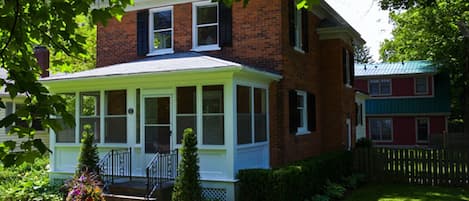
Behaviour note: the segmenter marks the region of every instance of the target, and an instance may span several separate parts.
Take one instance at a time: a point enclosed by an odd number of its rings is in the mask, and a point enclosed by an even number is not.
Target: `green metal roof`
[[[391,63],[366,64],[355,64],[355,77],[376,76],[385,76],[396,75],[417,74],[421,74],[436,73],[437,69],[431,62],[422,60],[417,61],[410,61]]]
[[[450,86],[449,77],[444,74],[439,74],[434,77],[435,85],[435,93],[434,97],[424,98],[404,98],[370,99],[366,99],[366,114],[369,115],[401,114],[417,114],[440,113],[450,113]]]

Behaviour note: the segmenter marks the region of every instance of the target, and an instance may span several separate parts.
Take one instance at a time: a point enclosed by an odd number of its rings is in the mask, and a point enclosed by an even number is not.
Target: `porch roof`
[[[47,81],[70,80],[86,78],[92,78],[116,76],[143,74],[152,74],[173,72],[186,71],[200,71],[230,69],[236,69],[245,70],[249,72],[260,73],[270,77],[275,80],[279,80],[282,76],[278,73],[269,72],[250,67],[237,63],[193,52],[187,52],[185,53],[177,53],[168,55],[154,56],[139,60],[126,63],[112,65],[74,73],[53,75],[49,77],[43,78],[40,80],[47,82]]]

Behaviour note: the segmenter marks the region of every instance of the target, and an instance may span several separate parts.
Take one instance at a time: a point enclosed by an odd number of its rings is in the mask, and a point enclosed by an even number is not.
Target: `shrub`
[[[349,176],[343,178],[344,186],[350,189],[355,189],[359,186],[366,182],[366,175],[364,174],[353,174]]]
[[[331,199],[326,195],[320,195],[319,194],[315,195],[314,197],[312,197],[311,201],[328,201]]]
[[[89,125],[85,125],[84,130],[82,134],[81,144],[80,155],[78,159],[77,175],[81,175],[82,173],[86,171],[90,171],[96,173],[100,172],[99,171],[99,166],[98,168],[99,158],[98,151],[96,145],[95,143],[94,145],[94,135]]]
[[[337,183],[330,182],[328,179],[324,188],[324,194],[331,198],[338,199],[342,198],[346,190],[343,186]]]
[[[97,174],[93,172],[83,171],[80,176],[75,176],[73,180],[70,181],[67,185],[69,189],[66,199],[66,201],[105,201],[100,187],[101,183]]]
[[[199,162],[197,151],[197,139],[195,134],[192,129],[189,128],[184,130],[181,152],[182,158],[178,168],[179,176],[177,177],[172,196],[172,201],[202,201],[202,191],[199,178],[200,179],[198,162]]]
[[[357,140],[356,145],[357,148],[371,148],[373,144],[371,139],[365,138],[361,138]]]
[[[350,152],[339,152],[335,153],[324,154],[320,156],[301,161],[296,162],[287,166],[275,169],[252,169],[240,170],[238,176],[240,183],[239,193],[240,201],[250,201],[254,200],[259,201],[303,201],[312,197],[317,194],[321,193],[325,184],[328,179],[332,181],[337,181],[347,175],[351,175],[352,159]]]

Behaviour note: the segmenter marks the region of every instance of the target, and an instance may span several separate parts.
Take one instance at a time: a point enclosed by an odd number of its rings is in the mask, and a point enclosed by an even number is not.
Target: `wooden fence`
[[[438,149],[418,149],[414,148],[410,149],[384,148],[359,148],[354,150],[354,170],[365,173],[373,180],[380,181],[416,184],[461,186],[469,184],[469,153],[461,151]]]

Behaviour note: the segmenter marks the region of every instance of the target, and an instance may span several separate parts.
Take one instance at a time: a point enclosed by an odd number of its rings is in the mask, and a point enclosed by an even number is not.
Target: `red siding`
[[[403,96],[407,97],[412,96],[431,96],[433,93],[433,81],[432,76],[427,76],[428,82],[428,93],[426,94],[415,94],[415,77],[405,77],[383,78],[376,78],[358,79],[355,81],[357,89],[365,91],[369,93],[368,88],[368,80],[373,79],[391,79],[392,84],[391,88],[392,92],[392,96]],[[378,96],[381,97],[391,97],[389,96]]]
[[[367,80],[363,80],[359,79],[360,80],[355,80],[355,82],[354,83],[356,88],[360,90],[368,93],[368,84]]]
[[[440,134],[444,132],[442,131],[446,131],[446,117],[442,116],[435,116],[430,118],[430,134]]]

